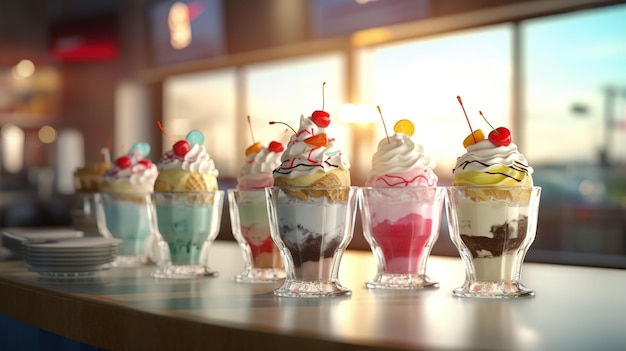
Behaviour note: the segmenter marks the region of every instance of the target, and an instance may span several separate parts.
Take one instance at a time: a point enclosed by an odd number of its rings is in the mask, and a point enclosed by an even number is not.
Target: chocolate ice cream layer
[[[300,267],[304,262],[311,261],[319,261],[325,258],[332,258],[335,251],[339,246],[341,242],[341,233],[330,233],[322,234],[314,232],[298,224],[295,228],[287,226],[280,227],[281,238],[285,245],[291,253],[293,261],[295,267]],[[324,237],[328,240],[321,242]],[[297,239],[298,235],[303,239]]]
[[[491,226],[491,232],[493,238],[482,236],[472,236],[462,233],[461,238],[471,253],[473,258],[484,257],[496,257],[500,256],[504,253],[516,250],[520,247],[526,236],[528,217],[521,214],[519,220],[511,222],[506,221],[504,224],[500,225],[495,224]]]

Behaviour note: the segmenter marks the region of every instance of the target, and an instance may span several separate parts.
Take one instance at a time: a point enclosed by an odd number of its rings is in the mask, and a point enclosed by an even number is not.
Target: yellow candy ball
[[[462,145],[466,148],[469,146],[481,141],[485,139],[485,137],[484,132],[480,129],[473,131],[473,134],[468,135],[464,140]]]
[[[259,142],[257,142],[252,145],[248,147],[245,151],[245,155],[247,156],[253,153],[258,153],[262,148],[262,144]]]
[[[394,126],[394,131],[397,133],[403,133],[409,136],[409,137],[413,135],[414,131],[414,126],[412,122],[406,119],[402,119],[397,122]]]

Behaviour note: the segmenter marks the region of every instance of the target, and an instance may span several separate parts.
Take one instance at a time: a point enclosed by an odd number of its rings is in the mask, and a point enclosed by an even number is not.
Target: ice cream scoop
[[[383,138],[378,144],[377,151],[372,158],[372,168],[368,173],[365,185],[370,186],[393,187],[420,186],[433,187],[437,185],[438,177],[433,171],[435,167],[435,163],[429,156],[425,154],[423,146],[414,142],[410,139],[413,133],[412,123],[407,120],[400,120],[394,127],[395,135]],[[407,127],[410,122],[410,128]]]
[[[510,143],[502,143],[499,145],[494,144],[491,138],[485,139],[481,130],[477,130],[466,139],[466,153],[457,158],[456,164],[453,170],[453,178],[452,185],[457,186],[532,186],[533,182],[532,175],[533,171],[524,155],[519,152],[516,144]]]
[[[118,157],[102,177],[102,181],[100,185],[100,191],[105,192],[149,192],[153,191],[154,182],[158,175],[158,169],[147,157],[150,152],[150,145],[144,142],[140,142],[133,145],[127,154]]]
[[[217,177],[219,173],[214,164],[213,160],[208,153],[203,145],[204,141],[204,136],[199,130],[192,130],[187,135],[185,139],[177,141],[170,150],[164,153],[158,163],[159,174],[154,185],[154,190],[164,192],[211,191],[218,189]]]
[[[274,185],[273,170],[281,164],[280,159],[285,146],[276,141],[272,141],[268,147],[261,146],[260,141],[254,144],[246,150],[246,159],[245,163],[242,167],[237,178],[237,189],[260,189]]]
[[[281,164],[273,172],[275,186],[318,186],[322,187],[347,186],[351,184],[349,171],[350,165],[348,158],[334,143],[335,139],[327,136],[326,131],[329,121],[326,119],[316,118],[315,112],[311,117],[301,116],[299,129],[291,138],[281,158]]]

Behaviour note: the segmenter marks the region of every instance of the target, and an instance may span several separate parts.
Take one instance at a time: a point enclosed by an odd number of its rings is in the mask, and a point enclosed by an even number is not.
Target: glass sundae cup
[[[341,258],[353,235],[354,223],[357,205],[358,188],[348,186],[322,187],[274,186],[265,189],[268,202],[271,235],[280,250],[286,272],[286,278],[282,287],[274,291],[275,295],[286,297],[326,297],[347,295],[351,294],[351,290],[341,285],[338,279],[338,275]]]
[[[152,276],[159,278],[191,278],[211,276],[216,276],[217,272],[209,268],[208,261],[208,254],[210,247],[219,233],[224,195],[224,191],[219,190],[215,191],[162,192],[154,191],[154,201],[156,212],[156,223],[160,244],[164,252],[157,271]]]
[[[236,189],[228,189],[228,195],[231,224],[234,236],[242,250],[244,261],[244,268],[243,272],[234,277],[237,282],[250,282],[254,283],[271,282],[282,279],[286,276],[280,253],[271,236],[266,197],[264,189],[252,189],[248,190]]]
[[[429,279],[426,274],[426,264],[432,248],[439,235],[443,201],[446,190],[442,187],[363,187],[359,199],[364,235],[370,246],[376,259],[378,268],[376,276],[365,284],[369,288],[392,289],[414,289],[438,287],[438,283]]]
[[[108,192],[95,193],[97,222],[100,233],[104,236],[121,239],[122,243],[119,248],[118,255],[111,266],[118,267],[136,267],[148,263],[151,249],[150,244],[155,231],[153,222],[154,218],[154,208],[152,202],[152,192],[126,192],[122,193]]]
[[[522,264],[528,250],[535,238],[538,216],[541,188],[536,186],[532,187],[455,186],[448,188],[447,214],[451,238],[459,252],[466,271],[466,280],[462,286],[453,290],[454,295],[465,297],[508,298],[534,295],[534,291],[524,286],[521,281]]]

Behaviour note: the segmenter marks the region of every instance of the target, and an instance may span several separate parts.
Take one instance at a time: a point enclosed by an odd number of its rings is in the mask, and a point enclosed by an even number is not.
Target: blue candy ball
[[[145,157],[149,155],[151,148],[149,144],[144,142],[139,142],[135,144],[134,144],[130,151],[132,152],[130,153],[138,153]]]
[[[204,143],[204,136],[202,132],[198,130],[192,130],[187,134],[186,139],[191,145],[203,145]]]

